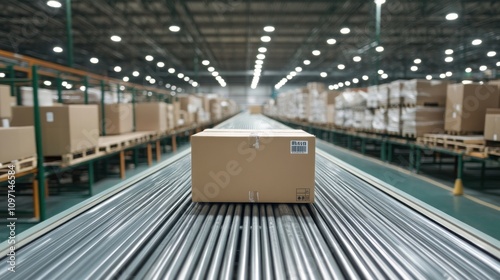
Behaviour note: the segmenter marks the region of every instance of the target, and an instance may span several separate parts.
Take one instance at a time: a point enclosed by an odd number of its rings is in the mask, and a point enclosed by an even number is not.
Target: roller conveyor
[[[0,279],[228,279],[232,278],[243,279],[365,279],[500,279],[500,262],[498,258],[424,216],[342,167],[330,156],[318,150],[316,160],[316,201],[314,205],[294,204],[214,204],[192,203],[190,191],[190,150],[177,155],[172,161],[162,165],[154,172],[146,173],[119,191],[75,214],[47,221],[38,232],[26,237],[25,245],[16,252],[16,273],[10,273],[5,269],[0,271]],[[224,128],[257,128],[261,129],[284,128],[280,124],[260,116],[240,115],[220,125]]]

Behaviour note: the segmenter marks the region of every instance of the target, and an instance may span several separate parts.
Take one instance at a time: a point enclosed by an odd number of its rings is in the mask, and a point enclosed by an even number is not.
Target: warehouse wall
[[[245,108],[249,105],[260,104],[264,103],[266,100],[270,98],[272,92],[272,88],[268,86],[258,86],[255,90],[245,86],[228,86],[224,88],[217,86],[213,87],[201,87],[199,92],[208,93],[217,93],[222,95],[222,96],[230,98],[234,100],[239,104],[241,108]]]

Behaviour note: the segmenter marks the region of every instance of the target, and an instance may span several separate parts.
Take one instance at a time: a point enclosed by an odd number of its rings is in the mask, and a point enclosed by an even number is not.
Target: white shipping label
[[[54,122],[54,116],[53,112],[47,112],[46,115],[46,121],[49,122]]]
[[[11,127],[10,126],[9,119],[2,119],[2,127],[7,128]]]
[[[493,140],[496,141],[497,141],[497,134],[494,134],[493,136]]]
[[[452,114],[452,118],[456,118],[457,116],[456,112],[453,112]]]
[[[293,154],[308,154],[308,141],[291,140],[290,143],[290,153]]]
[[[456,111],[460,111],[461,109],[461,108],[460,104],[457,104],[455,105]]]

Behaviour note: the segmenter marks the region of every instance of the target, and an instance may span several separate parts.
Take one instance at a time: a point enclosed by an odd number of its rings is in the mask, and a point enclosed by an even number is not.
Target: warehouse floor
[[[496,189],[474,190],[467,188],[465,190],[466,195],[458,197],[452,195],[453,183],[444,174],[448,172],[435,172],[439,177],[431,179],[412,173],[407,170],[391,165],[382,163],[376,159],[370,158],[330,144],[318,139],[317,147],[351,165],[389,184],[439,210],[500,241],[499,213],[500,209],[500,190]],[[47,198],[47,216],[51,217],[87,199],[88,195],[75,193],[75,194],[53,195]],[[96,194],[112,187],[122,181],[118,178],[107,178],[94,183],[93,193]],[[141,165],[137,168],[127,170],[127,179],[147,169],[146,165]],[[27,208],[31,208],[31,198],[23,197],[18,202],[18,209],[22,209],[23,203]],[[17,223],[17,235],[33,225],[33,223]],[[7,236],[7,228],[0,227],[0,236]],[[485,186],[492,185],[498,185],[498,178],[494,181],[486,182]],[[179,148],[178,152],[185,150],[190,145],[184,145]],[[173,154],[163,155],[162,160],[166,160]],[[433,172],[433,167],[426,166],[427,171]],[[466,187],[468,180],[464,180]],[[453,167],[441,167],[444,169]]]

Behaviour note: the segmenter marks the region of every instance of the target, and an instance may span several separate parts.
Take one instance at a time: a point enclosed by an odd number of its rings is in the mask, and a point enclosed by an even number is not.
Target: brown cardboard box
[[[174,109],[174,105],[172,104],[167,104],[166,109],[167,107],[167,127],[170,131],[170,129],[174,129],[175,127]]]
[[[190,113],[193,113],[203,106],[201,98],[198,97],[193,95],[187,94],[181,94],[177,96],[180,103],[180,109],[186,111]]]
[[[128,103],[123,103],[119,104],[105,104],[105,127],[106,135],[115,135],[132,132],[133,130],[133,111],[132,104]],[[99,126],[100,134],[102,134],[102,128],[101,123],[102,121],[101,108],[99,104]]]
[[[221,104],[222,100],[221,98],[215,98],[210,100],[210,117],[212,121],[216,121],[221,119],[222,117],[222,108]]]
[[[43,154],[46,156],[59,156],[71,153],[83,151],[97,146],[99,137],[98,120],[98,109],[97,105],[60,105],[56,106],[40,107],[40,117],[42,133]],[[13,116],[11,126],[32,126],[34,122],[33,111],[33,107],[19,106],[12,107]]]
[[[500,141],[500,109],[487,109],[486,113],[484,134],[485,140],[494,141]]]
[[[209,129],[192,136],[191,140],[192,146],[192,201],[197,202],[254,202],[277,203],[314,203],[315,155],[315,137],[301,130],[231,130]]]
[[[306,84],[309,91],[313,91],[322,92],[326,90],[326,85],[324,83],[316,82],[310,82]]]
[[[34,131],[34,126],[27,126],[25,127],[20,127],[0,128],[0,143],[2,143],[2,149],[0,149],[0,163],[6,163],[10,162],[14,160],[18,160],[34,156],[36,156],[36,149]]]
[[[262,106],[260,105],[251,105],[248,107],[250,114],[261,114],[262,112]]]
[[[454,84],[448,85],[447,92],[446,110],[445,117],[445,130],[461,133],[474,132],[482,132],[484,128],[485,117],[487,108],[498,108],[500,96],[499,95],[499,90],[497,87],[490,85],[468,84]]]
[[[180,110],[179,113],[180,118],[179,119],[179,125],[177,126],[186,126],[191,125],[192,120],[191,119],[191,115],[187,112],[183,110]]]
[[[11,105],[10,86],[4,85],[0,85],[0,119],[5,118],[12,118]]]
[[[444,107],[446,103],[447,87],[448,83],[443,81],[432,81],[413,79],[415,80],[404,81],[403,86],[402,93],[404,100],[404,104],[410,104],[420,106],[435,106]]]
[[[180,103],[177,101],[172,103],[174,109],[173,114],[174,112],[174,127],[178,127],[179,126],[180,114]]]
[[[334,124],[335,122],[335,108],[334,104],[329,104],[328,106],[327,104],[326,122],[329,124]]]
[[[136,131],[158,131],[162,132],[167,130],[167,104],[162,102],[157,102],[153,103],[139,103],[135,105],[135,117]]]

